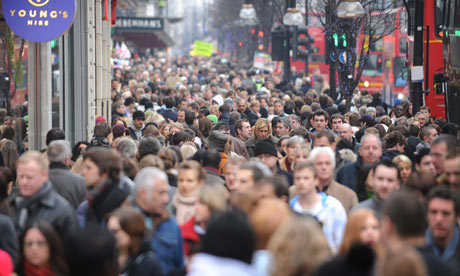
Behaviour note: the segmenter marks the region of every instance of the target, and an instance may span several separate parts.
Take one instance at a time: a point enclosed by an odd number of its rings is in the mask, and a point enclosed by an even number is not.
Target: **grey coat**
[[[64,164],[58,163],[51,163],[49,171],[49,179],[55,191],[65,199],[76,209],[77,209],[81,202],[85,201],[86,191],[86,185],[82,177],[70,171]]]
[[[219,175],[214,172],[210,170],[205,170],[206,172],[205,184],[218,184],[225,185],[225,181],[220,177],[219,176]]]
[[[25,198],[20,195],[19,191],[9,198],[9,204],[13,211],[12,218],[19,233],[22,233],[27,227],[40,220],[50,223],[55,229],[62,239],[77,230],[78,227],[76,213],[72,206],[62,197],[53,190],[52,185],[48,180],[37,193],[41,193],[43,195],[36,198],[26,207],[22,208],[20,201],[29,200],[29,198]],[[21,225],[19,219],[21,211],[25,208],[27,211],[27,216],[25,216],[25,221],[24,225]]]

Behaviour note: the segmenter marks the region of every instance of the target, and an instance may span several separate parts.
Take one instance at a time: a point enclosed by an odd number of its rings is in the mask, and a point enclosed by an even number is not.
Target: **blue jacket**
[[[222,113],[220,119],[219,117],[219,121],[217,122],[222,123],[220,122],[225,123],[229,124],[230,114],[229,112],[225,112],[227,113]]]
[[[144,217],[145,225],[149,232],[154,234],[151,241],[154,252],[160,264],[165,275],[169,275],[172,271],[184,268],[184,254],[182,234],[174,216],[170,215],[159,223],[155,229],[154,218],[150,216],[132,201],[131,203]]]
[[[175,112],[171,109],[164,109],[166,110],[162,110],[160,113],[164,118],[167,124],[170,121],[167,119],[170,119],[175,122],[177,122],[177,113]]]
[[[154,235],[152,239],[152,244],[156,255],[164,272],[167,276],[173,269],[180,269],[184,267],[184,259],[183,240],[181,232],[179,226],[177,225],[175,217],[171,216],[170,218],[161,222],[155,230]]]

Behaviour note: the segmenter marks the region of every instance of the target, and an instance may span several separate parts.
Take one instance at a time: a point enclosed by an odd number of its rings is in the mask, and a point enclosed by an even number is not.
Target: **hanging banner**
[[[2,0],[2,9],[5,20],[8,25],[13,31],[17,35],[29,41],[36,42],[44,42],[54,40],[62,35],[72,26],[76,13],[76,0]]]
[[[194,43],[194,47],[193,51],[195,55],[209,57],[213,56],[212,55],[212,51],[213,47],[212,43],[208,43],[203,41],[195,40]]]

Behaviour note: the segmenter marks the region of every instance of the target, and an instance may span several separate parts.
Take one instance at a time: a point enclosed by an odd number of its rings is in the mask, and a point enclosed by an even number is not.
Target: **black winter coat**
[[[152,248],[149,240],[145,239],[142,243],[140,248],[136,256],[129,258],[127,262],[121,269],[121,276],[162,276],[164,275],[160,264],[156,258]]]

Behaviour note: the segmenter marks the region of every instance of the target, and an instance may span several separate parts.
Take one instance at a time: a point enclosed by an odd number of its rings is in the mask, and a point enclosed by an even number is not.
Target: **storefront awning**
[[[117,19],[114,36],[112,37],[116,40],[130,41],[141,48],[158,48],[162,49],[170,47],[174,45],[174,42],[167,32],[169,23],[162,18],[149,18],[127,17],[121,17]]]

